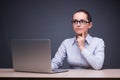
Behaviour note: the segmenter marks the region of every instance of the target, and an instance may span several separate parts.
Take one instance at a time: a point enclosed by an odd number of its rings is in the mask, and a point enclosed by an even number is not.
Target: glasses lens
[[[76,20],[72,20],[72,23],[78,23],[78,21]]]

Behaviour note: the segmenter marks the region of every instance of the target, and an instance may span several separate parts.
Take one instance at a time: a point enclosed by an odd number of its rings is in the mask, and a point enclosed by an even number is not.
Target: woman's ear
[[[89,30],[92,26],[92,21],[91,23],[90,21],[88,29],[89,27]]]

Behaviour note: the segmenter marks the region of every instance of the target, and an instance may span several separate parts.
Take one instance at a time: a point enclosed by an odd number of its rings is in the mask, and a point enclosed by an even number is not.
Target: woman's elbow
[[[93,66],[92,66],[94,70],[101,70],[103,66],[103,64],[97,64]]]
[[[97,66],[99,67],[95,67],[92,69],[97,70],[101,70],[103,68],[101,67]]]

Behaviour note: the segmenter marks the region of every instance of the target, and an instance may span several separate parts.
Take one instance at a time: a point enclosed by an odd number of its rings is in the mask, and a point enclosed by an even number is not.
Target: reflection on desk
[[[14,72],[14,70],[12,69],[0,69],[0,78],[120,78],[120,69],[108,69],[98,70],[84,69],[69,69],[69,71],[68,72],[58,73],[52,74],[38,73],[23,72]]]

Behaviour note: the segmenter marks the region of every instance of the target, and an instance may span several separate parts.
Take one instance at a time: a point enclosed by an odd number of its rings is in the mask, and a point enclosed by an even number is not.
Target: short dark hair
[[[73,15],[76,13],[81,12],[85,13],[87,16],[88,21],[91,22],[92,22],[92,18],[91,14],[87,11],[83,9],[78,9],[80,10],[75,11]]]

